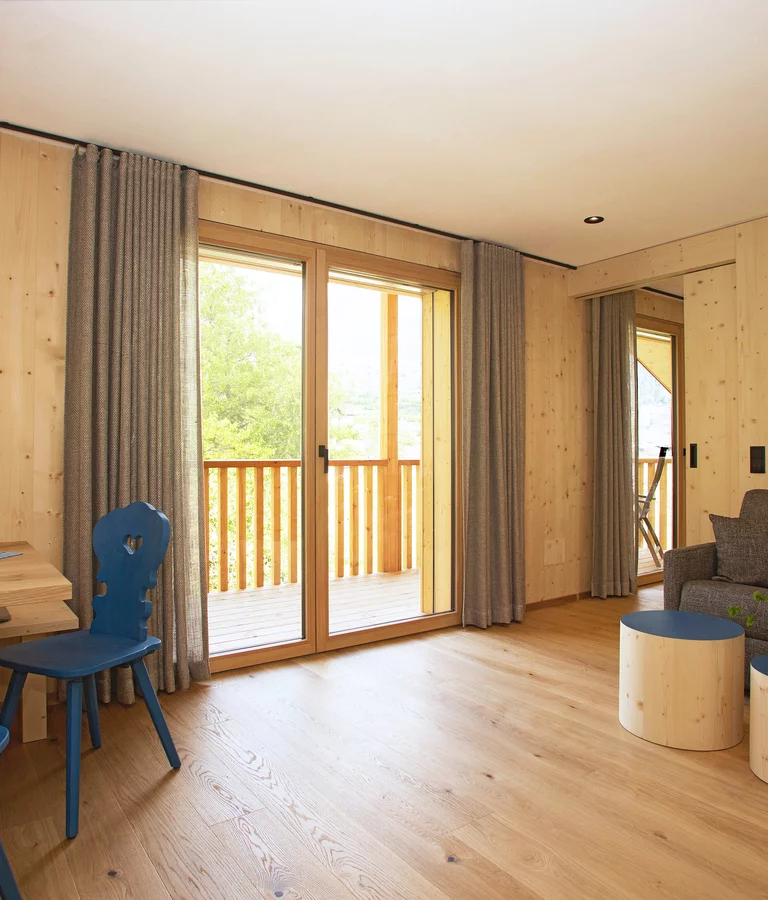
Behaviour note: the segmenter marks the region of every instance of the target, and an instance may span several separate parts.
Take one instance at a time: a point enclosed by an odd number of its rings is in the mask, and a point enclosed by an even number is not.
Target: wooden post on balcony
[[[386,466],[379,467],[379,570],[383,572],[397,572],[401,570],[401,524],[398,431],[398,296],[394,294],[381,294],[381,368],[380,457],[387,460]]]

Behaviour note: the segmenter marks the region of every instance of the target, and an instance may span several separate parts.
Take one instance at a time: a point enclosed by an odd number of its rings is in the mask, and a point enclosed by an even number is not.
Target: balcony
[[[303,627],[301,529],[302,489],[300,460],[205,461],[205,536],[208,565],[210,653],[223,654],[302,639]],[[417,459],[397,459],[398,485],[395,520],[385,507],[388,460],[329,460],[329,618],[331,634],[415,618],[434,611],[422,608],[419,570],[422,540],[421,467]]]
[[[666,457],[664,468],[649,515],[650,522],[659,538],[664,552],[673,546],[674,505],[673,474],[673,458]],[[658,461],[658,458],[640,458],[638,462],[637,479],[637,490],[639,494],[645,494],[653,479]],[[638,575],[652,574],[659,571],[650,552],[638,529]]]

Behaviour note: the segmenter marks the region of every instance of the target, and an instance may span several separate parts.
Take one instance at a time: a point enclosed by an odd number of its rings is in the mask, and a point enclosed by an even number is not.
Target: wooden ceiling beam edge
[[[571,297],[588,298],[628,289],[700,270],[731,264],[735,261],[737,225],[728,227],[610,258],[581,266],[567,273],[568,292]]]

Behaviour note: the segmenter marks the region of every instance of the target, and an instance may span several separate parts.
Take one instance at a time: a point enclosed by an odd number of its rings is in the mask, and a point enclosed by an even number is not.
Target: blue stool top
[[[688,640],[700,640],[704,641],[732,639],[744,634],[744,628],[733,620],[720,618],[706,614],[679,610],[647,610],[630,613],[621,618],[622,624],[638,632],[661,637]]]
[[[762,655],[752,659],[751,663],[751,667],[755,669],[759,673],[763,675],[768,675],[768,655]]]

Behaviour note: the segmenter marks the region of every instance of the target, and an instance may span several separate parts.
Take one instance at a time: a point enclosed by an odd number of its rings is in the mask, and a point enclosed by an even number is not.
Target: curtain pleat
[[[524,509],[525,433],[525,325],[522,258],[518,252],[497,246],[466,241],[462,249],[461,343],[464,547],[463,623],[481,626],[522,620],[525,608]]]
[[[594,487],[592,595],[596,597],[623,596],[634,593],[637,588],[637,426],[636,316],[634,291],[591,299],[594,433]]]
[[[92,621],[92,597],[97,589],[91,540],[94,523],[108,511],[141,499],[166,512],[171,523],[171,541],[154,590],[148,595],[154,606],[148,630],[163,641],[162,649],[146,660],[155,686],[168,691],[187,688],[191,681],[209,677],[204,541],[198,309],[197,302],[197,172],[126,152],[117,155],[90,145],[76,152],[73,167],[66,367],[64,492],[65,573],[73,584],[73,608],[85,629]],[[134,702],[132,673],[120,668],[99,678],[100,699]]]

